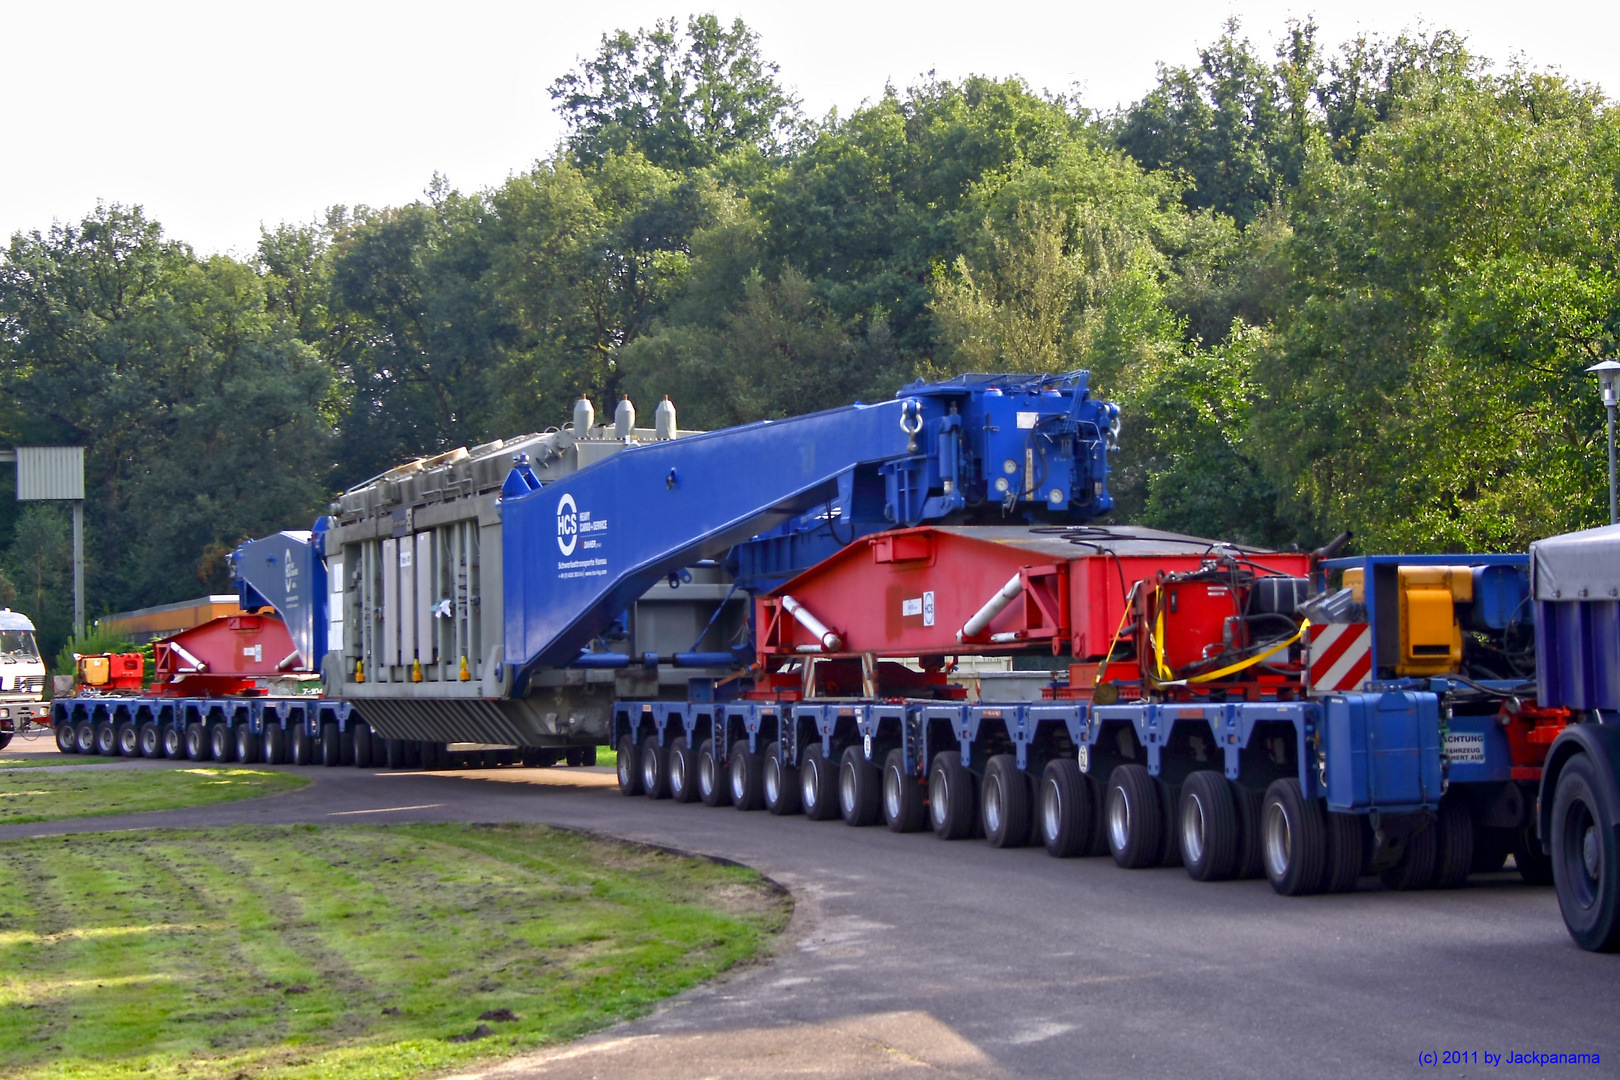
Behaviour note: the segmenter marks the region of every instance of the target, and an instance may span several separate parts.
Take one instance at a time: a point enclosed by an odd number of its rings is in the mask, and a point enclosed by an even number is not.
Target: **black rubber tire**
[[[589,746],[580,749],[577,754],[578,760],[577,764],[581,767],[594,767],[597,765],[598,749],[596,746]]]
[[[3,750],[9,746],[14,736],[14,732],[0,732],[0,750]]]
[[[1229,880],[1236,873],[1240,833],[1237,812],[1230,785],[1223,774],[1212,770],[1200,770],[1190,774],[1183,783],[1178,811],[1180,822],[1178,834],[1183,864],[1192,879],[1204,882]]]
[[[764,802],[766,810],[773,815],[785,816],[799,813],[801,796],[798,769],[786,761],[779,741],[773,741],[767,746],[763,759]]]
[[[302,722],[300,722],[288,731],[288,760],[291,765],[298,766],[309,766],[312,762],[313,750],[312,743]]]
[[[1049,855],[1059,858],[1079,857],[1093,854],[1097,835],[1096,797],[1091,778],[1080,771],[1077,760],[1064,758],[1048,762],[1043,772],[1036,808],[1036,826],[1042,843]]]
[[[731,800],[731,790],[728,771],[718,759],[712,739],[705,739],[700,745],[697,756],[697,775],[699,799],[710,808],[728,805]]]
[[[826,757],[820,742],[807,747],[799,764],[801,805],[806,818],[818,821],[830,820],[839,816],[838,782],[837,770]]]
[[[764,804],[763,763],[759,754],[751,750],[745,738],[734,743],[731,749],[729,768],[730,787],[733,805],[740,811],[752,811],[762,809]]]
[[[559,752],[553,749],[528,747],[520,750],[520,761],[523,767],[536,768],[548,768],[557,765],[561,759]]]
[[[679,803],[691,803],[698,798],[696,778],[696,759],[685,736],[678,736],[670,743],[668,761],[669,794],[672,800]]]
[[[161,730],[163,757],[176,760],[184,757],[185,750],[183,730],[171,724],[164,726]]]
[[[218,763],[227,763],[235,760],[236,739],[234,730],[230,725],[222,721],[217,721],[208,728],[209,742],[209,754],[212,760]]]
[[[96,755],[107,757],[115,756],[117,751],[117,731],[115,725],[109,720],[102,720],[95,725],[94,732],[95,741],[94,746]]]
[[[1129,870],[1159,865],[1164,842],[1163,803],[1159,787],[1144,765],[1125,764],[1116,767],[1110,777],[1105,799],[1106,829],[1110,854],[1118,866]]]
[[[454,767],[454,763],[446,743],[433,741],[423,741],[418,745],[423,769],[430,771],[444,771]]]
[[[1322,892],[1337,893],[1353,891],[1364,873],[1367,859],[1367,821],[1362,815],[1330,811],[1325,812],[1326,858]]]
[[[203,722],[187,724],[184,734],[186,759],[196,762],[210,760],[211,752],[210,728]]]
[[[891,832],[906,833],[920,831],[928,822],[926,793],[921,779],[906,769],[903,749],[894,748],[886,756],[881,776],[882,809],[886,826]]]
[[[1002,848],[1024,847],[1029,843],[1033,818],[1031,790],[1028,778],[1018,769],[1015,755],[999,754],[989,758],[980,786],[981,825],[986,839],[992,847]]]
[[[1413,891],[1430,888],[1435,878],[1438,859],[1438,830],[1436,822],[1430,821],[1421,824],[1420,828],[1406,837],[1403,853],[1395,865],[1383,871],[1379,878],[1387,888],[1400,891]]]
[[[1276,892],[1286,896],[1310,895],[1321,891],[1326,869],[1326,832],[1323,808],[1320,800],[1304,798],[1297,778],[1275,780],[1267,790],[1262,809],[1262,840],[1267,876]]]
[[[368,725],[363,722],[358,722],[350,726],[352,747],[352,763],[354,767],[365,769],[372,767],[373,762],[372,753],[372,742],[371,731]]]
[[[73,725],[65,721],[54,724],[53,732],[59,752],[66,754],[74,754],[79,753],[76,736],[76,731]]]
[[[162,742],[160,732],[155,723],[148,721],[140,725],[137,732],[137,751],[140,756],[148,758],[156,758],[162,756]]]
[[[387,744],[388,740],[373,729],[370,733],[371,751],[370,762],[372,768],[385,768],[387,757]],[[510,765],[512,758],[512,752],[508,750],[505,754],[505,763]]]
[[[268,722],[264,726],[261,749],[263,761],[267,764],[278,765],[287,764],[287,738],[285,729],[279,724]]]
[[[1264,793],[1231,781],[1231,789],[1239,825],[1239,841],[1234,876],[1238,879],[1257,879],[1265,875],[1260,823]]]
[[[669,797],[668,751],[658,744],[656,735],[650,734],[643,739],[638,752],[641,776],[642,793],[654,800],[661,800]]]
[[[343,732],[339,730],[335,720],[329,720],[321,726],[320,763],[325,768],[334,769],[343,763]]]
[[[1526,884],[1537,886],[1547,886],[1555,884],[1551,857],[1544,849],[1535,832],[1535,825],[1516,830],[1512,851],[1518,873]]]
[[[862,745],[852,744],[845,748],[839,762],[838,779],[838,795],[839,813],[846,824],[853,827],[863,827],[877,824],[882,818],[882,779],[879,769],[866,759]]]
[[[1454,798],[1442,800],[1436,825],[1438,829],[1436,840],[1436,866],[1433,887],[1440,889],[1456,889],[1464,885],[1470,872],[1474,856],[1473,843],[1475,831],[1471,812],[1466,801]]]
[[[621,794],[628,797],[642,794],[642,777],[639,753],[633,737],[627,734],[621,737],[617,745],[617,778]]]
[[[385,743],[384,756],[386,767],[391,770],[401,770],[407,767],[406,741],[398,739],[386,739]]]
[[[928,792],[931,828],[936,836],[944,841],[971,838],[978,822],[976,778],[971,771],[962,765],[960,751],[948,750],[936,754],[930,767]]]
[[[1611,819],[1602,798],[1599,777],[1590,757],[1583,753],[1568,760],[1559,775],[1553,799],[1550,834],[1551,857],[1555,888],[1566,927],[1577,944],[1588,951],[1609,952],[1620,950],[1620,845],[1617,841],[1616,822]]]
[[[249,725],[244,723],[236,726],[234,730],[235,740],[235,749],[234,756],[235,760],[244,764],[251,764],[257,761],[262,741],[260,737],[253,734]]]
[[[339,754],[338,765],[344,767],[350,767],[354,765],[356,760],[356,729],[353,723],[340,728],[338,746]]]
[[[75,743],[80,754],[94,754],[96,742],[95,726],[90,720],[82,720],[75,726]]]
[[[126,721],[117,725],[115,731],[115,752],[116,756],[133,757],[139,756],[139,735],[137,727],[133,722]]]

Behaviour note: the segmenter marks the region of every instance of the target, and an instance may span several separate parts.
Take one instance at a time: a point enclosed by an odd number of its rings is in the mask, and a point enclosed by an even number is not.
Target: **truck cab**
[[[0,750],[8,745],[14,735],[30,721],[48,717],[49,709],[43,698],[45,667],[36,642],[36,629],[28,617],[8,609],[0,609]]]

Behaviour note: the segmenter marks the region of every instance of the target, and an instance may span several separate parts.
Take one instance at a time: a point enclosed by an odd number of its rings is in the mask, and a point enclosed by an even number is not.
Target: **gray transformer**
[[[731,591],[729,578],[717,566],[696,566],[648,590],[615,625],[605,627],[594,648],[638,659],[621,667],[568,667],[544,670],[515,698],[503,654],[501,486],[524,455],[541,484],[558,480],[635,445],[673,438],[673,422],[651,429],[634,427],[628,441],[607,425],[534,434],[412,461],[347,491],[334,503],[324,540],[331,618],[322,670],[328,695],[351,701],[377,733],[388,738],[554,748],[595,745],[608,740],[613,700],[684,693],[692,676],[724,674],[727,669],[696,670],[640,660],[649,653],[668,659],[678,652],[723,651],[747,624],[746,594]]]

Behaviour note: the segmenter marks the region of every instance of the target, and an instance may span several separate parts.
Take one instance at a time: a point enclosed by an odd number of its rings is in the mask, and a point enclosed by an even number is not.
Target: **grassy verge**
[[[787,918],[790,902],[749,871],[534,826],[263,827],[86,835],[0,843],[0,954],[0,1074],[22,1080],[95,1080],[138,1073],[163,1076],[305,1078],[336,1076],[391,1080],[567,1039],[630,1015],[754,955]],[[480,1027],[480,1016],[502,1009],[516,1019],[482,1021],[487,1037],[455,1043]]]
[[[236,768],[194,768],[176,769],[102,770],[43,774],[24,770],[0,774],[0,825],[80,817],[153,811],[239,800],[299,788],[308,783],[307,778],[293,773]]]

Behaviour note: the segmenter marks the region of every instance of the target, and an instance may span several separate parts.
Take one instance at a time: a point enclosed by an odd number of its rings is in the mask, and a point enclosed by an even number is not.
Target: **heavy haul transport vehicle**
[[[1620,810],[1620,529],[1569,534],[1514,555],[1341,555],[1346,536],[1314,552],[1268,550],[1098,521],[1113,508],[1106,480],[1120,415],[1076,372],[1054,377],[972,376],[906,387],[892,400],[707,433],[681,432],[667,398],[647,430],[624,400],[603,426],[583,399],[569,428],[414,461],[344,493],[312,530],[245,543],[232,556],[245,610],[280,614],[176,636],[152,689],[119,697],[79,695],[55,705],[62,749],[341,763],[437,766],[459,754],[539,764],[613,745],[623,792],[1019,846],[1038,842],[1055,856],[1108,855],[1123,868],[1180,865],[1201,881],[1265,875],[1283,895],[1347,890],[1371,874],[1393,889],[1449,888],[1509,860],[1528,881],[1554,881],[1571,935],[1590,950],[1620,947],[1616,839]]]

